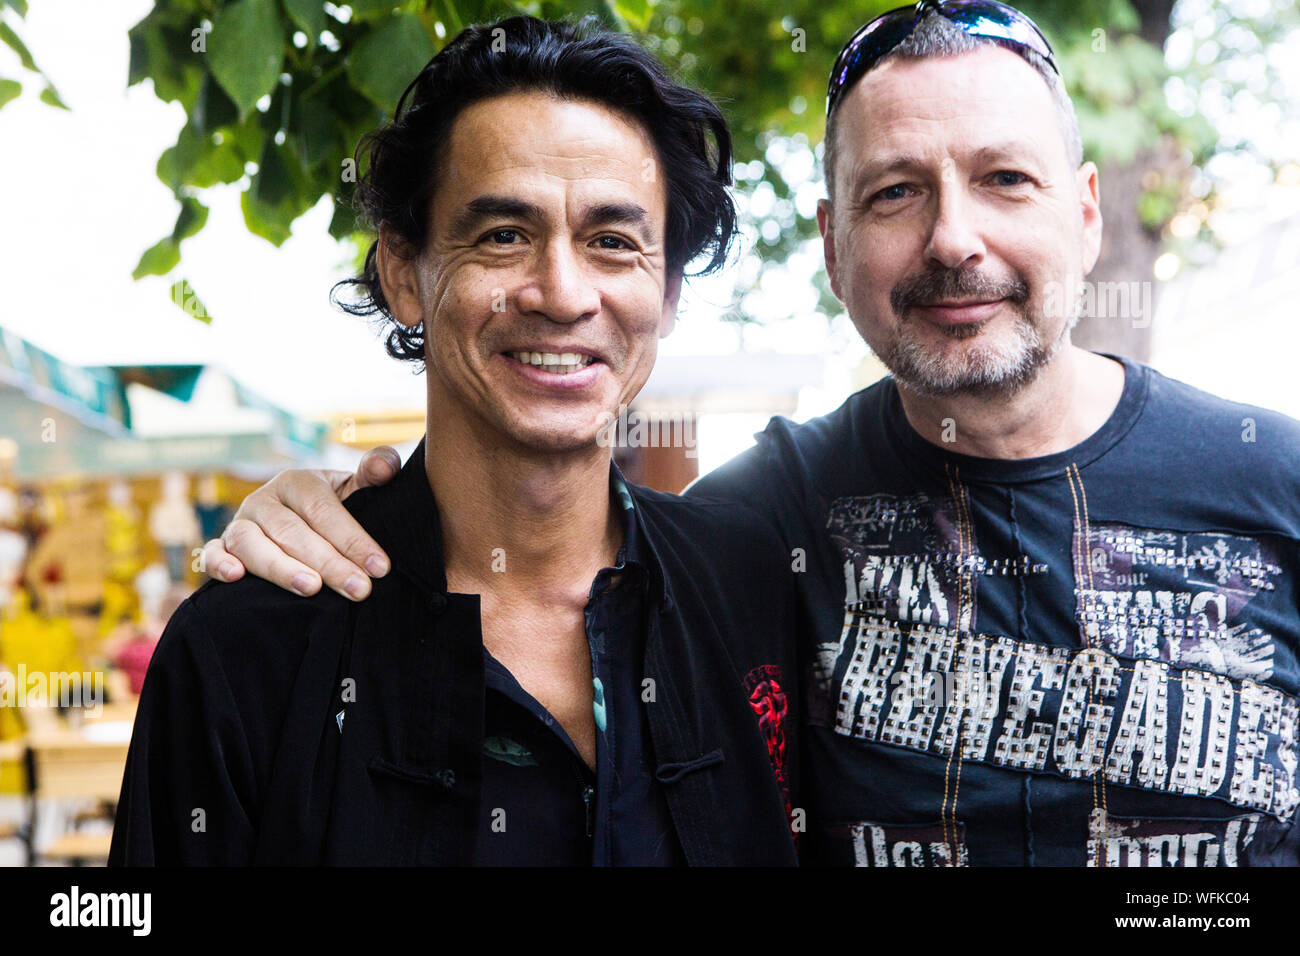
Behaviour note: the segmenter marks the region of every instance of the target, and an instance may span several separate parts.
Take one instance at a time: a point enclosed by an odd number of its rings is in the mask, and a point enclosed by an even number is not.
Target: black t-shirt
[[[803,607],[807,750],[804,781],[809,828],[800,848],[804,861],[869,865],[1259,865],[1300,863],[1297,774],[1297,697],[1300,693],[1300,423],[1270,411],[1227,402],[1125,360],[1126,383],[1117,409],[1096,433],[1066,452],[1027,460],[992,460],[951,453],[923,439],[908,423],[891,378],[855,394],[837,411],[801,426],[774,418],[753,449],[697,483],[691,494],[744,500],[775,518],[791,550]]]

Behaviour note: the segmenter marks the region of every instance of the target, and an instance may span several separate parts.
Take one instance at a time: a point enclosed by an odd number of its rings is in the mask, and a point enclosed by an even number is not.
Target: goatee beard
[[[1040,370],[1055,357],[1075,321],[1068,322],[1054,342],[1046,343],[1027,306],[1030,298],[1028,284],[1021,278],[997,280],[967,269],[945,269],[928,272],[903,281],[891,292],[891,304],[898,319],[894,339],[880,357],[900,385],[920,394],[935,397],[962,395],[1004,397],[1015,393],[1034,379]],[[917,339],[915,320],[910,314],[915,307],[974,298],[984,301],[1003,300],[1014,312],[1012,335],[1008,341],[973,343],[954,359]],[[987,321],[940,327],[942,336],[955,341],[975,339],[983,334]]]

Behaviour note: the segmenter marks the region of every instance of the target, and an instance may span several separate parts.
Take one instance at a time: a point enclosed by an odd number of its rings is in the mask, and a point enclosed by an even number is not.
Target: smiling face
[[[453,415],[533,451],[568,451],[594,445],[606,416],[636,396],[654,365],[659,337],[672,329],[681,275],[667,275],[665,264],[666,197],[652,140],[640,125],[601,105],[530,92],[495,97],[467,107],[454,122],[432,202],[428,247],[414,259],[402,259],[381,248],[380,270],[394,318],[409,325],[424,319],[431,422]]]
[[[1049,89],[1033,68],[1013,52],[989,44],[967,54],[919,59],[890,58],[866,75],[838,106],[836,193],[818,209],[831,285],[862,336],[903,385],[931,396],[1012,391],[1032,379],[1068,337],[1081,280],[1097,261],[1101,228],[1095,166],[1072,167]]]

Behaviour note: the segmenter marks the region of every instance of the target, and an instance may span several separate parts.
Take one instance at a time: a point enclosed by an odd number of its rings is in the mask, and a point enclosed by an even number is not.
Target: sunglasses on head
[[[1019,51],[1030,50],[1040,55],[1059,74],[1051,45],[1036,25],[1020,11],[994,0],[952,0],[948,2],[922,0],[917,3],[889,11],[864,26],[849,40],[836,59],[829,82],[827,101],[827,115],[831,113],[844,92],[907,38],[924,17],[936,12],[969,35],[984,38]]]

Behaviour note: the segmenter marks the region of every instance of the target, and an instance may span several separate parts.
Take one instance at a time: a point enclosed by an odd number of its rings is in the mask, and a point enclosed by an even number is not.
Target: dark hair
[[[665,177],[667,199],[666,264],[670,274],[699,258],[708,257],[698,274],[708,274],[723,265],[736,228],[735,208],[728,188],[731,182],[731,137],[721,110],[709,97],[671,81],[658,60],[629,37],[600,29],[593,17],[574,23],[518,16],[464,29],[420,71],[399,100],[393,121],[365,138],[357,149],[368,158],[353,199],[360,219],[373,228],[388,227],[400,240],[402,255],[420,251],[427,240],[430,201],[436,188],[439,160],[458,114],[477,101],[518,91],[541,91],[566,99],[588,100],[618,110],[641,124],[653,140]],[[424,361],[424,322],[411,328],[394,321],[377,274],[378,238],[369,247],[361,274],[335,284],[330,299],[353,315],[378,315],[392,324],[385,342],[389,354],[401,360]],[[343,301],[338,294],[343,287],[353,287],[353,301]]]

